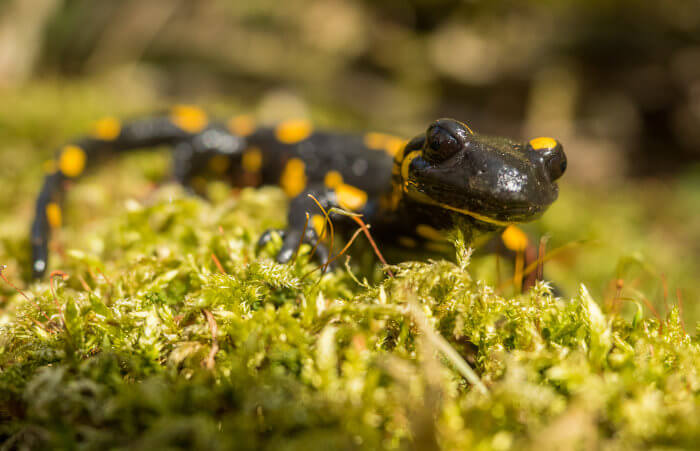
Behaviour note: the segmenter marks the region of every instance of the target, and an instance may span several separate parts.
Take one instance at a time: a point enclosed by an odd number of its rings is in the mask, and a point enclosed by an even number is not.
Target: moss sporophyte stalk
[[[323,273],[309,257],[311,246],[302,245],[295,260],[285,265],[273,261],[282,241],[276,236],[257,254],[254,247],[261,231],[285,221],[277,207],[285,201],[280,189],[244,190],[238,198],[212,204],[165,186],[145,206],[133,202],[91,234],[82,250],[67,249],[56,263],[68,277],[58,274],[19,293],[11,289],[0,329],[0,438],[7,449],[33,448],[182,447],[201,449],[468,449],[693,447],[700,439],[700,351],[697,337],[685,332],[676,308],[663,318],[647,318],[641,312],[628,318],[602,310],[583,285],[572,297],[555,297],[549,284],[540,282],[527,292],[507,297],[470,275],[470,252],[461,238],[454,239],[455,261],[408,261],[391,267],[395,277],[373,275],[352,264]],[[3,274],[11,283],[16,276],[7,269]]]

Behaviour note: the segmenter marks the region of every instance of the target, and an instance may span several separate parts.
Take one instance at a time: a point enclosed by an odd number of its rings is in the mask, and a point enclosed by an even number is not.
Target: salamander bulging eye
[[[547,171],[550,177],[550,180],[554,181],[558,179],[562,176],[566,169],[567,165],[567,160],[565,155],[562,150],[551,155],[550,155],[545,164],[546,164]]]
[[[456,153],[461,147],[460,141],[448,131],[438,125],[433,125],[427,131],[427,135],[426,144],[424,148],[424,155],[427,160],[434,163],[445,161]]]

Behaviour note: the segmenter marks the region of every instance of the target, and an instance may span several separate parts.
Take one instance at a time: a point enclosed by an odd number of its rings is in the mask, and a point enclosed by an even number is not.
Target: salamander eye
[[[433,125],[427,129],[426,141],[423,153],[425,158],[429,161],[434,163],[438,163],[446,160],[458,152],[462,145],[460,141],[452,134],[447,130],[439,125]]]
[[[564,173],[567,167],[567,160],[565,155],[562,151],[552,155],[546,162],[546,167],[552,181],[559,179]]]
[[[529,145],[534,151],[540,153],[545,165],[546,170],[549,176],[551,181],[555,181],[561,177],[567,168],[567,159],[562,146],[559,142],[552,138],[546,137],[541,137],[530,140]]]

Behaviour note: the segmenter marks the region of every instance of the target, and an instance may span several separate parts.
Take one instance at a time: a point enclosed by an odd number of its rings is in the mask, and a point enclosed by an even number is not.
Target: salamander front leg
[[[317,248],[315,256],[320,264],[325,264],[329,258],[329,248],[324,244],[319,242],[319,235],[323,233],[324,216],[315,201],[308,195],[313,195],[326,210],[335,205],[333,192],[323,189],[305,191],[291,200],[288,215],[288,225],[286,230],[268,230],[260,238],[257,246],[262,246],[271,240],[272,233],[278,232],[283,240],[282,246],[275,259],[280,263],[286,263],[291,260],[300,244],[308,244]]]
[[[315,257],[320,264],[325,264],[328,260],[330,256],[328,247],[322,243],[318,243],[318,235],[312,225],[308,225],[302,240],[301,231],[288,233],[288,231],[283,229],[268,229],[261,236],[257,244],[258,250],[271,241],[274,233],[279,234],[283,241],[283,245],[277,256],[276,260],[280,263],[287,263],[292,257],[300,244],[308,244],[316,247]]]

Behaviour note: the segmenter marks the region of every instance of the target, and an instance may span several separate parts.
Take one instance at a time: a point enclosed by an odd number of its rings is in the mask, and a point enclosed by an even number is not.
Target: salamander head
[[[552,138],[540,137],[525,143],[516,142],[506,138],[483,136],[475,133],[463,123],[452,119],[441,119],[432,123],[425,134],[412,139],[403,151],[397,155],[394,180],[400,184],[404,195],[417,202],[438,206],[489,224],[502,225],[533,220],[539,216],[556,200],[558,193],[557,181],[566,169],[567,160],[560,143]]]

